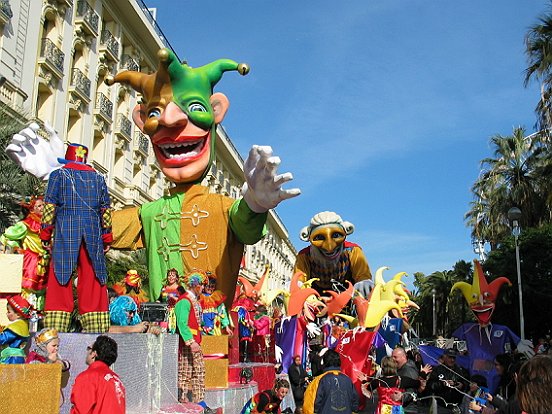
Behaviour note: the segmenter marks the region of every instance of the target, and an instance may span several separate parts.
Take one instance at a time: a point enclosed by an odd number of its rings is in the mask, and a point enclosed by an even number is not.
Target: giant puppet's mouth
[[[169,139],[162,139],[155,143],[155,146],[158,150],[158,154],[160,154],[163,161],[169,165],[174,164],[181,164],[196,160],[202,156],[208,148],[209,134],[207,134],[203,137],[188,138],[178,137],[177,140]]]
[[[331,251],[327,251],[322,248],[319,248],[319,250],[323,256],[325,258],[329,260],[334,260],[338,258],[341,254],[343,250],[343,245],[341,244]]]
[[[487,305],[483,306],[475,306],[470,308],[481,325],[488,325],[490,322],[491,317],[494,311],[495,306],[493,305]]]

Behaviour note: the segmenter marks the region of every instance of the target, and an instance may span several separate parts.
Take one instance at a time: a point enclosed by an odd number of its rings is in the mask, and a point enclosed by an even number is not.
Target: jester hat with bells
[[[210,131],[210,163],[214,157],[215,133],[216,123],[221,122],[225,112],[218,117],[213,108],[218,98],[227,101],[227,97],[219,93],[213,95],[213,89],[226,71],[236,71],[245,76],[249,71],[249,65],[226,59],[220,59],[199,68],[193,68],[184,63],[180,63],[174,53],[168,49],[161,49],[158,53],[159,64],[157,72],[149,74],[133,71],[124,71],[113,77],[106,78],[106,84],[121,83],[127,84],[142,95],[139,112],[143,121],[143,132],[152,137],[159,128],[159,116],[172,101],[186,114],[191,123],[206,131]],[[201,182],[202,177],[195,182]]]

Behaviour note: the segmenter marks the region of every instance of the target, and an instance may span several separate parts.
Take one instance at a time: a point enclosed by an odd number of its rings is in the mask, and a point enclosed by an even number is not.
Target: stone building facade
[[[160,198],[171,184],[165,179],[157,163],[148,138],[135,127],[131,118],[131,112],[139,98],[136,92],[124,85],[107,86],[104,82],[106,76],[126,69],[147,72],[157,70],[156,52],[162,47],[171,47],[142,0],[0,0],[0,84],[0,101],[24,122],[50,123],[66,142],[82,143],[90,149],[89,162],[99,172],[105,176],[115,208],[140,204]],[[266,262],[271,265],[270,287],[285,287],[291,278],[296,251],[289,238],[286,228],[276,213],[271,210],[268,221],[269,235],[254,246],[248,246],[244,258],[243,275],[254,280],[259,277]],[[223,128],[219,126],[216,139],[217,155],[204,182],[212,191],[238,198],[243,180],[243,160]]]

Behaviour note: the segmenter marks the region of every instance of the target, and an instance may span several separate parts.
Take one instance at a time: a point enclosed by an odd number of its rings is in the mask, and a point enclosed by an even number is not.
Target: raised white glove
[[[63,158],[65,154],[63,142],[54,130],[49,124],[45,123],[44,127],[50,136],[48,142],[36,133],[40,128],[38,124],[32,122],[29,126],[13,136],[11,142],[6,148],[7,155],[25,171],[40,179],[48,179],[50,173],[56,169],[60,168],[63,164],[59,163],[57,158]]]
[[[532,358],[535,354],[534,348],[532,343],[530,340],[526,339],[524,340],[520,340],[520,341],[517,345],[516,352],[524,354],[527,358]]]
[[[296,196],[300,194],[300,190],[296,188],[295,189],[285,190],[281,188],[283,184],[294,179],[291,173],[276,175],[276,171],[281,161],[278,156],[273,156],[272,148],[269,146],[261,146],[253,145],[244,166],[245,183],[242,188],[242,194],[244,199],[251,210],[257,213],[263,213],[275,207],[282,201]]]

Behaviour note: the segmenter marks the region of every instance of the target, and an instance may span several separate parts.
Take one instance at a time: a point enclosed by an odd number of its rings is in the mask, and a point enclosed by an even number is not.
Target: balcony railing
[[[127,54],[123,54],[121,61],[121,65],[123,69],[134,71],[139,71],[139,68],[140,69],[138,64],[131,56]]]
[[[8,20],[12,18],[13,17],[13,13],[11,8],[9,0],[0,0],[0,12],[6,16]]]
[[[81,70],[77,68],[73,68],[72,71],[71,82],[71,86],[77,91],[84,97],[90,99],[90,94],[91,82]]]
[[[111,56],[113,60],[117,60],[119,52],[119,42],[108,29],[103,29],[101,35],[100,41],[100,45],[105,47]]]
[[[141,152],[146,156],[148,155],[149,145],[150,140],[149,139],[146,135],[140,132],[139,132],[137,136],[136,135],[137,140],[135,144],[135,148],[139,150]]]
[[[100,115],[102,115],[106,120],[111,121],[113,113],[113,104],[104,93],[98,92],[96,95],[96,110],[98,110]]]
[[[49,63],[59,72],[63,73],[64,58],[64,54],[49,38],[45,38],[42,40],[41,51],[41,56]]]
[[[132,123],[126,116],[122,114],[118,114],[116,120],[116,131],[118,131],[122,134],[129,140],[132,138]]]
[[[88,3],[86,0],[79,0],[77,3],[76,17],[81,19],[87,27],[90,34],[98,35],[99,20],[99,16]]]

